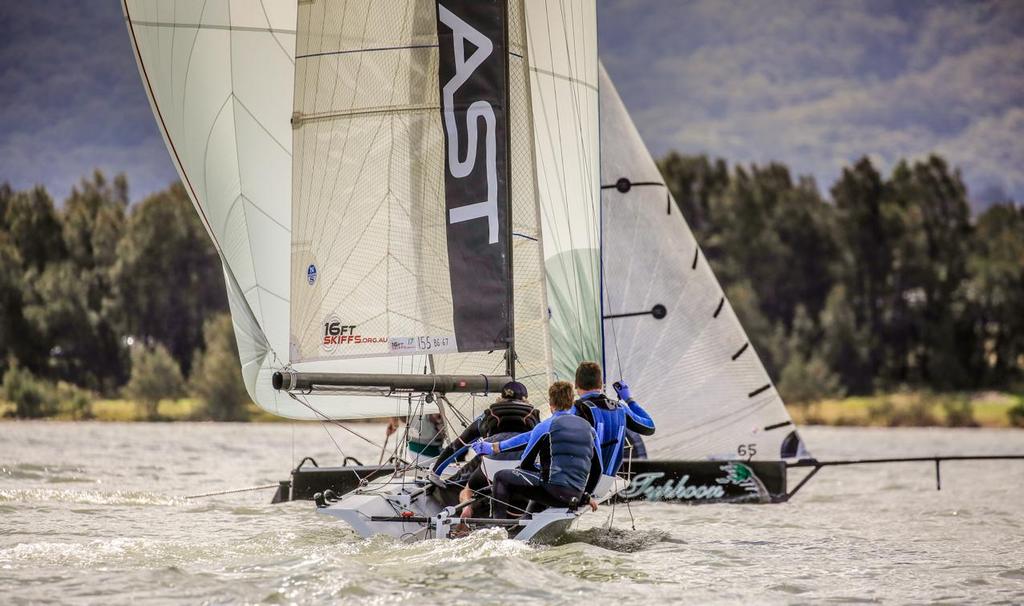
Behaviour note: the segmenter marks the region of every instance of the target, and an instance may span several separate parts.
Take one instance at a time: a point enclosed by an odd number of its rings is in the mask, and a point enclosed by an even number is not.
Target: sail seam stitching
[[[195,23],[179,23],[146,21],[133,21],[132,24],[151,27],[162,27],[176,29],[219,30],[226,31],[237,31],[254,32],[296,34],[296,30],[291,30],[272,28],[263,28],[248,26],[218,25]]]
[[[301,55],[296,55],[296,59],[301,59],[350,54],[355,54],[380,51],[407,50],[430,48],[438,48],[437,44],[424,44],[422,45],[396,46],[390,47],[384,47],[365,49],[355,49],[332,51],[328,51],[316,53],[312,53]]]

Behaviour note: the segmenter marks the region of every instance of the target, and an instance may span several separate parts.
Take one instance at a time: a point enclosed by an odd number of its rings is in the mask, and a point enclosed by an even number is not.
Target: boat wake
[[[641,551],[663,541],[669,537],[668,532],[656,530],[628,530],[616,528],[597,527],[584,530],[575,530],[567,532],[555,545],[564,545],[572,543],[585,543],[608,550],[625,553],[632,553]]]

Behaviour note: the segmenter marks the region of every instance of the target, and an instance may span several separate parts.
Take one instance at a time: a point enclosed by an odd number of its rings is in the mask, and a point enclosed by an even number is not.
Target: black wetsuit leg
[[[548,484],[543,481],[540,474],[518,469],[500,470],[494,477],[493,495],[494,499],[492,507],[493,517],[500,519],[508,517],[508,508],[511,499],[530,500],[549,506],[559,506],[568,507],[576,504],[581,496],[580,491],[571,488]]]

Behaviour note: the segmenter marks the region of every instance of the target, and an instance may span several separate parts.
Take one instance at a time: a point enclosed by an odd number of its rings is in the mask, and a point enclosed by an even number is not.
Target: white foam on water
[[[631,508],[638,531],[629,530],[629,512],[619,505],[612,532],[601,529],[611,510],[585,515],[564,544],[540,548],[507,539],[500,529],[480,530],[462,539],[411,544],[383,538],[363,540],[341,523],[316,514],[312,503],[269,504],[270,492],[234,494],[189,501],[170,496],[264,483],[288,476],[293,428],[287,425],[199,424],[193,426],[0,423],[0,448],[11,448],[9,460],[53,462],[48,473],[28,466],[18,472],[39,477],[0,475],[0,602],[100,602],[213,603],[500,604],[774,603],[882,600],[899,603],[937,601],[1018,603],[1024,601],[1024,464],[943,463],[943,491],[934,491],[934,468],[929,464],[823,470],[794,500],[784,505],[687,506],[638,503]],[[985,430],[808,430],[806,436],[822,459],[943,452],[1024,451],[1024,432],[992,432]],[[48,477],[80,473],[122,490],[57,490]],[[312,449],[324,439],[322,427],[298,425],[297,454],[313,453],[321,464],[341,463]],[[216,458],[214,445],[228,441],[246,451],[230,458]],[[373,461],[379,452],[347,444],[356,456]],[[906,490],[878,490],[902,482]]]
[[[114,505],[161,505],[170,506],[181,505],[187,502],[182,498],[147,492],[131,491],[90,491],[38,488],[27,489],[0,489],[0,502],[8,501],[30,503],[73,504]]]

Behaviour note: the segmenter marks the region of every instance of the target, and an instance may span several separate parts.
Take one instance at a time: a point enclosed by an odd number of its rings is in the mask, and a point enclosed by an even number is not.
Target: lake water
[[[460,540],[407,545],[384,539],[361,540],[339,522],[316,514],[310,502],[269,505],[272,489],[189,501],[183,495],[276,482],[303,455],[313,455],[324,465],[342,459],[323,427],[315,425],[197,424],[135,424],[0,422],[0,603],[201,603],[362,603],[543,604],[891,602],[1024,603],[1024,461],[944,463],[942,492],[934,491],[934,467],[929,463],[825,469],[791,503],[780,505],[633,505],[634,533],[628,511],[619,505],[608,531],[610,506],[588,515],[564,545],[537,547],[501,538],[500,531],[482,531]],[[811,428],[804,431],[809,446],[819,459],[895,455],[1024,453],[1024,431],[991,430]],[[350,455],[376,461],[376,449],[335,428],[334,437]],[[383,426],[358,424],[356,430],[379,439]]]

